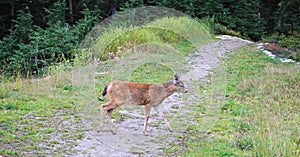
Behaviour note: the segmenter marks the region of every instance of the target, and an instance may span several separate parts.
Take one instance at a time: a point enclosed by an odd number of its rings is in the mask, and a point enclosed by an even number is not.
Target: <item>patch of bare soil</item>
[[[196,120],[196,116],[192,109],[198,103],[201,98],[198,91],[202,80],[206,78],[211,73],[211,69],[218,65],[219,57],[222,57],[226,53],[234,50],[238,48],[251,43],[251,42],[236,38],[226,37],[228,38],[213,42],[212,42],[200,47],[198,51],[191,54],[186,58],[189,71],[184,74],[181,74],[181,80],[185,81],[187,87],[190,93],[186,94],[174,94],[168,98],[160,105],[160,109],[164,111],[168,118],[173,128],[173,132],[169,132],[166,125],[154,110],[151,110],[151,112],[148,129],[149,136],[144,136],[142,130],[143,130],[144,116],[144,107],[140,107],[124,106],[119,112],[125,116],[125,119],[119,123],[115,122],[116,132],[114,136],[109,130],[108,125],[105,125],[105,130],[101,132],[97,132],[97,128],[92,128],[92,122],[88,121],[83,126],[87,127],[90,126],[91,130],[84,132],[85,136],[84,138],[78,141],[78,145],[75,147],[76,153],[70,156],[131,156],[160,156],[169,155],[173,156],[181,152],[177,151],[168,153],[164,152],[164,148],[168,148],[172,147],[172,144],[180,143],[179,137],[182,137],[189,125],[203,125],[204,131],[209,129],[203,124],[199,124]],[[210,119],[208,116],[204,122],[205,123],[209,123]],[[98,121],[100,117],[95,117],[93,121]]]
[[[299,58],[299,55],[298,50],[285,48],[280,46],[278,45],[280,44],[274,43],[261,43],[257,45],[261,45],[262,49],[268,50],[269,51],[274,55],[277,57],[282,58],[282,57],[290,59],[295,59]]]

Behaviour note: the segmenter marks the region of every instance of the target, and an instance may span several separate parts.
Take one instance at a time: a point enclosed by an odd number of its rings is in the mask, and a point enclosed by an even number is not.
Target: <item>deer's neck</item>
[[[165,90],[167,95],[166,97],[170,96],[171,95],[175,92],[177,91],[177,90],[173,82],[174,81],[171,81],[165,84],[164,85]]]

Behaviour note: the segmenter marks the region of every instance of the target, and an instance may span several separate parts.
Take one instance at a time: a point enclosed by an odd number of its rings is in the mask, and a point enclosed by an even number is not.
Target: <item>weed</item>
[[[10,110],[14,110],[18,109],[18,106],[16,104],[8,103],[6,104],[2,106],[1,105],[1,109]]]
[[[4,156],[15,156],[13,157],[19,156],[17,152],[9,150],[6,150],[0,149],[0,154]]]
[[[175,105],[171,106],[172,109],[179,109],[179,106]]]

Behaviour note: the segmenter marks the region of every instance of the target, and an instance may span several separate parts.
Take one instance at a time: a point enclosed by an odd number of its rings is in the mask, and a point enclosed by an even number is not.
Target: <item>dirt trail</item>
[[[181,80],[186,82],[189,94],[185,95],[181,94],[175,94],[165,100],[160,106],[161,110],[165,111],[174,130],[174,132],[169,132],[162,120],[162,118],[157,115],[154,110],[151,110],[148,131],[149,136],[144,136],[142,132],[144,119],[144,108],[140,107],[124,106],[123,110],[119,112],[126,116],[125,120],[119,123],[115,123],[117,135],[113,135],[109,130],[98,133],[95,129],[85,132],[85,138],[78,142],[78,146],[74,148],[80,151],[76,154],[71,155],[80,156],[131,156],[152,156],[163,155],[163,151],[162,148],[168,146],[169,144],[178,142],[177,137],[183,134],[188,125],[195,123],[193,120],[194,119],[193,114],[186,114],[187,112],[192,113],[190,110],[189,105],[197,104],[200,99],[198,92],[199,88],[200,80],[209,75],[211,69],[216,66],[219,61],[219,57],[221,57],[226,53],[252,42],[226,36],[223,36],[221,40],[209,43],[200,47],[198,52],[194,52],[186,58],[190,70],[186,73],[181,75]],[[204,122],[208,123],[210,122],[210,118],[208,116]],[[205,130],[205,124],[201,124]]]

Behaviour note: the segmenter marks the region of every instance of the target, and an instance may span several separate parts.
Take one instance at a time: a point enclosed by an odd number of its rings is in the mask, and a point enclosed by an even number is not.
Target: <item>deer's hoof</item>
[[[144,134],[144,136],[148,136],[147,132],[143,132]]]
[[[111,130],[112,134],[115,135],[117,133],[113,130]]]
[[[97,97],[98,101],[104,101],[104,98],[102,96],[100,97],[101,96]]]

